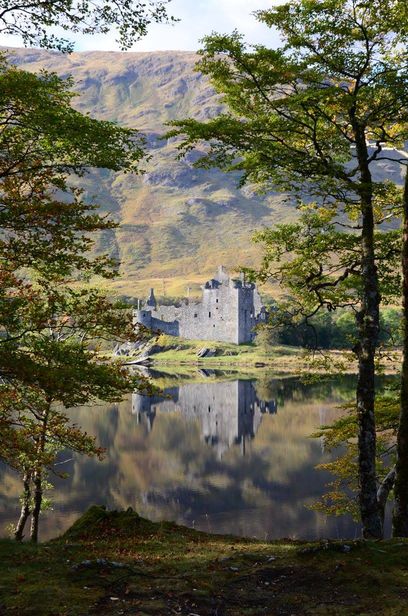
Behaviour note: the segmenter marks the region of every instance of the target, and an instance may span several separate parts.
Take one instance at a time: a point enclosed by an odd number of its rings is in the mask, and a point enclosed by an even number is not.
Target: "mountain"
[[[142,165],[147,172],[143,175],[114,174],[101,171],[87,176],[84,181],[86,194],[95,197],[104,211],[109,211],[120,224],[120,229],[102,234],[97,247],[121,259],[121,279],[112,283],[117,290],[128,295],[144,294],[150,286],[155,286],[159,295],[184,295],[189,284],[197,292],[199,284],[206,280],[221,263],[230,268],[257,263],[257,249],[250,241],[253,230],[288,217],[280,195],[256,196],[248,189],[237,189],[237,177],[214,170],[199,170],[192,167],[196,154],[190,154],[186,160],[178,160],[174,140],[160,140],[168,122],[176,118],[193,117],[204,120],[218,114],[222,108],[219,100],[205,77],[193,70],[197,56],[189,52],[122,53],[116,52],[85,52],[68,55],[36,49],[14,49],[9,52],[14,63],[27,70],[38,71],[44,68],[65,77],[72,74],[79,95],[75,101],[76,108],[97,118],[116,121],[122,125],[138,129],[146,134],[151,161]]]
[[[237,189],[237,176],[215,170],[199,170],[191,166],[198,154],[190,153],[185,160],[178,160],[174,140],[160,140],[168,122],[176,118],[194,117],[205,121],[223,110],[220,101],[205,77],[193,69],[198,56],[189,52],[151,52],[147,53],[85,52],[68,55],[36,49],[14,49],[9,51],[13,62],[26,70],[37,71],[44,68],[65,77],[72,74],[78,96],[75,100],[76,108],[97,118],[116,121],[122,125],[138,129],[146,134],[151,160],[143,165],[146,171],[144,175],[114,174],[102,171],[88,175],[84,181],[86,194],[95,197],[104,211],[109,211],[120,224],[120,229],[103,233],[95,247],[121,259],[121,279],[112,283],[118,292],[132,296],[144,295],[150,286],[154,286],[158,295],[185,295],[187,286],[191,286],[193,294],[221,263],[232,269],[240,265],[250,266],[259,262],[259,249],[250,242],[254,230],[293,218],[295,211],[280,194],[256,195],[247,187]],[[383,170],[386,177],[391,172],[386,163]]]

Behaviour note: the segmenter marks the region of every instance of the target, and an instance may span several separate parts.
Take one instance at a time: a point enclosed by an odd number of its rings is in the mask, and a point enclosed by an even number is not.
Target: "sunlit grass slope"
[[[122,225],[118,230],[105,232],[98,240],[96,250],[108,252],[121,260],[121,278],[111,284],[120,293],[137,296],[144,295],[149,286],[155,286],[160,294],[184,296],[189,285],[193,294],[199,293],[201,285],[221,263],[231,268],[257,263],[258,250],[250,241],[255,229],[293,217],[293,207],[285,203],[281,195],[255,195],[249,188],[237,189],[237,177],[214,170],[199,170],[191,167],[197,155],[191,153],[186,160],[177,160],[176,142],[159,139],[166,129],[166,123],[176,118],[193,117],[204,120],[217,114],[221,109],[220,101],[204,77],[193,70],[197,57],[189,52],[130,53],[98,52],[75,53],[69,56],[35,49],[19,49],[12,52],[13,61],[28,70],[37,71],[44,67],[63,76],[72,75],[79,95],[74,104],[78,109],[100,119],[111,120],[142,131],[146,134],[151,159],[143,166],[146,171],[144,175],[111,174],[103,171],[89,175],[83,181],[87,198],[93,198]]]

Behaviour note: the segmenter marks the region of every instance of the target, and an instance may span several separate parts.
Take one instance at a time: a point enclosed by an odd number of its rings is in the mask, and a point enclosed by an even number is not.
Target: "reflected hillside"
[[[354,536],[356,529],[352,521],[327,519],[306,507],[322,494],[330,477],[314,469],[316,464],[329,460],[329,454],[322,449],[320,440],[309,437],[321,423],[329,423],[341,413],[340,405],[352,396],[353,381],[341,378],[309,386],[296,379],[271,379],[262,373],[259,380],[221,379],[208,375],[199,382],[171,378],[160,397],[147,398],[134,394],[119,404],[78,409],[72,412],[72,420],[94,435],[107,452],[103,462],[73,455],[68,451],[61,453],[59,469],[68,473],[68,480],[56,479],[53,512],[44,515],[43,538],[52,536],[62,531],[91,504],[104,504],[111,508],[134,508],[142,515],[153,520],[168,519],[204,530],[265,538],[287,537]],[[18,508],[19,482],[12,472],[1,468],[0,519],[1,527],[15,518]]]

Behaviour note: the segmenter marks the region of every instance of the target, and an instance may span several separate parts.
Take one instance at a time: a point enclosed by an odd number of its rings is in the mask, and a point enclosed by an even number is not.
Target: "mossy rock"
[[[130,507],[125,511],[109,511],[103,506],[98,506],[94,505],[89,508],[66,532],[62,538],[66,540],[85,540],[95,538],[130,535],[151,530],[154,524],[142,518]]]

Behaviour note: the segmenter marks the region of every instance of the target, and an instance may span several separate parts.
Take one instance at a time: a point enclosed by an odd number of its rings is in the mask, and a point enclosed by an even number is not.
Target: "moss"
[[[154,524],[142,518],[130,507],[125,511],[107,511],[105,507],[96,505],[89,508],[73,525],[62,537],[62,539],[69,540],[84,540],[99,539],[103,537],[112,535],[121,536],[128,536],[138,532],[145,532],[154,528]]]

